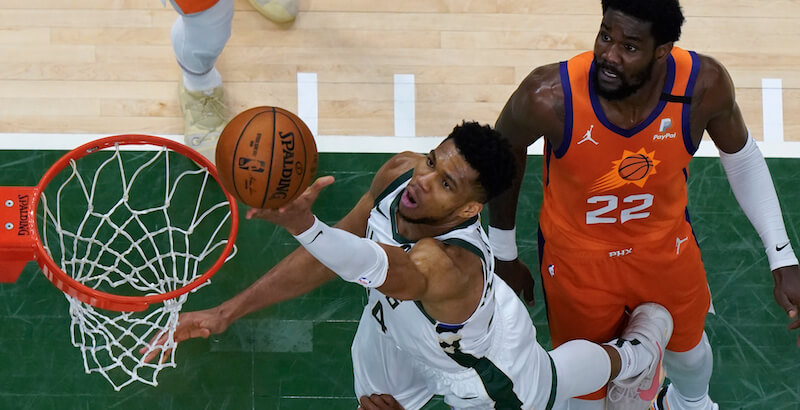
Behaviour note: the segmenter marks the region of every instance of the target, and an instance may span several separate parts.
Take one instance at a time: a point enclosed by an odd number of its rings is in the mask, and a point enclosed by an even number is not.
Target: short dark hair
[[[651,30],[657,46],[670,42],[675,42],[679,40],[681,33],[681,26],[685,20],[678,0],[601,0],[603,15],[610,9],[618,11],[646,22],[652,23],[652,28]]]
[[[501,193],[510,186],[515,170],[514,160],[509,143],[495,130],[488,125],[482,125],[476,122],[463,121],[461,125],[456,126],[451,133],[445,140],[452,139],[457,149],[464,157],[471,167],[479,173],[478,180],[482,192],[480,196],[481,202],[487,202]]]

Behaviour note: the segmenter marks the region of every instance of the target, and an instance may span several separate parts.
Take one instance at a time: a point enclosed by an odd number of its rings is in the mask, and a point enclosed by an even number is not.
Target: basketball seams
[[[234,158],[238,158],[238,149],[242,138],[252,122],[260,115],[267,111],[263,111],[255,114],[249,119],[247,121],[242,128],[240,133],[236,141],[232,154]],[[241,194],[238,190],[236,174],[236,170],[238,165],[237,161],[233,160],[231,164],[231,172],[232,186],[233,190],[237,197],[242,198]]]
[[[286,115],[285,113],[281,113],[292,123],[300,135],[298,135],[299,139],[302,143],[303,147],[303,156],[304,160],[303,173],[301,179],[301,183],[297,187],[294,192],[290,197],[293,198],[298,194],[301,188],[304,189],[306,184],[304,183],[306,176],[308,172],[309,157],[308,151],[306,145],[305,133],[306,129],[305,129],[298,124],[291,115]],[[309,129],[309,137],[311,134]]]
[[[627,181],[633,181],[640,180],[647,176],[652,166],[652,163],[650,158],[643,154],[637,154],[625,158],[618,168],[618,173],[621,178]],[[629,159],[634,161],[624,165],[622,165],[625,161]],[[637,178],[632,177],[637,174],[641,173],[643,174]],[[630,167],[638,167],[631,170]],[[640,172],[644,167],[644,173]]]
[[[267,176],[266,181],[266,185],[264,189],[264,195],[262,199],[260,208],[264,208],[269,194],[269,188],[272,181],[272,173],[274,166],[273,166],[275,158],[275,141],[277,125],[276,120],[277,120],[276,109],[275,107],[271,107],[272,117],[272,134],[271,138],[272,144],[270,152],[269,170]]]

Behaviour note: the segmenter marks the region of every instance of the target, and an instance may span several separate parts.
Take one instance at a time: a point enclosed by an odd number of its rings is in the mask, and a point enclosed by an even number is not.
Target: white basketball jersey
[[[371,314],[376,330],[391,338],[399,349],[434,368],[456,371],[463,370],[465,357],[479,358],[486,356],[491,346],[490,330],[495,309],[495,294],[492,287],[495,279],[494,270],[494,259],[478,216],[434,238],[448,245],[462,247],[474,253],[481,259],[484,277],[483,293],[478,306],[471,316],[462,323],[451,324],[439,322],[428,315],[419,301],[401,301],[387,296],[375,289],[369,289],[369,301],[365,309]],[[368,221],[366,236],[374,241],[404,248],[408,252],[416,243],[405,238],[397,232],[396,219],[397,209],[401,194],[410,180],[413,171],[409,171],[391,184],[376,200]]]

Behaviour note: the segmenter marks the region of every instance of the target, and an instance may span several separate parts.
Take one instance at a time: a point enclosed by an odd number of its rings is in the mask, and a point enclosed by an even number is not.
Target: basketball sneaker
[[[662,364],[664,349],[672,335],[673,323],[671,315],[663,306],[653,303],[644,303],[633,310],[628,323],[617,343],[629,343],[634,346],[639,345],[651,353],[653,359],[645,370],[637,376],[622,380],[614,380],[609,385],[607,396],[608,409],[621,410],[640,410],[647,409],[656,398],[664,378]]]
[[[298,13],[298,0],[249,0],[250,3],[257,11],[268,19],[276,23],[287,23],[295,20]]]
[[[188,91],[181,82],[179,93],[179,100],[184,119],[184,140],[186,145],[196,150],[214,162],[215,158],[216,143],[222,130],[226,124],[225,107],[223,103],[223,91],[221,86],[205,91]]]
[[[669,389],[671,384],[663,387],[657,398],[650,407],[650,410],[678,410],[677,405],[672,408],[669,404],[669,398],[675,390]],[[715,403],[706,394],[706,397],[695,405],[691,407],[691,409],[704,410],[719,410],[719,406]]]

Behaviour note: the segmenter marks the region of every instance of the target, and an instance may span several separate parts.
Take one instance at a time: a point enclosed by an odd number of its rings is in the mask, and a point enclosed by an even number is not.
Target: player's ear
[[[669,55],[671,53],[674,43],[675,42],[667,42],[656,47],[655,52],[655,58],[658,59],[662,59]]]
[[[459,212],[459,216],[463,217],[464,219],[468,219],[473,217],[477,215],[482,211],[483,205],[482,203],[473,200],[468,202],[463,206]]]

